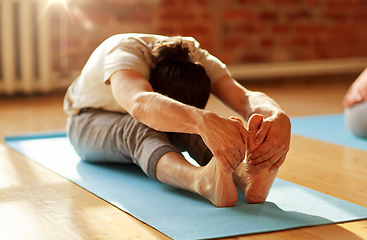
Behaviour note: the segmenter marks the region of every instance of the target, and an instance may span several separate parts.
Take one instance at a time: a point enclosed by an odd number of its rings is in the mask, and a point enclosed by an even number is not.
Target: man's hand
[[[255,113],[263,115],[265,118],[260,129],[257,134],[257,137],[261,145],[249,155],[249,159],[260,168],[264,168],[273,165],[270,169],[271,172],[279,168],[282,164],[289,149],[291,132],[290,134],[290,120],[282,111],[279,105],[274,102],[271,98],[264,93],[249,90],[244,87],[233,79],[229,74],[221,78],[211,85],[211,92],[224,103],[246,119],[250,119],[250,116]]]
[[[249,155],[249,160],[253,163],[259,168],[265,168],[269,166],[273,165],[270,169],[271,173],[272,172],[279,168],[285,160],[286,155],[289,150],[290,146],[291,128],[291,124],[289,118],[283,113],[279,113],[265,119],[260,129],[256,135],[256,139],[261,143],[260,146]]]
[[[237,167],[243,160],[245,158],[247,142],[247,130],[243,126],[240,120],[236,118],[227,119],[219,117],[213,113],[208,113],[205,119],[205,125],[202,131],[200,131],[200,134],[208,148],[212,151],[213,155],[217,158],[224,169],[228,173],[230,173],[237,168]]]

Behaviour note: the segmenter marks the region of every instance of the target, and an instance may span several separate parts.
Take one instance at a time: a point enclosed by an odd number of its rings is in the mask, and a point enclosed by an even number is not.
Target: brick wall
[[[65,14],[66,10],[60,4],[54,3],[50,6],[53,18],[53,48],[55,55],[54,66],[55,70],[59,68],[56,52],[67,60],[69,69],[81,69],[91,53],[104,39],[116,33],[133,32],[138,32],[168,35],[187,35],[195,37],[200,43],[202,47],[207,49],[227,64],[263,62],[309,60],[337,58],[367,57],[367,0],[361,0],[66,0],[69,22],[67,40],[59,41],[59,16]]]

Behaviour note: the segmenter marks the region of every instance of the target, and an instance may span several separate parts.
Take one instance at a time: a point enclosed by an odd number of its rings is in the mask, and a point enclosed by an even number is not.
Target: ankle
[[[233,173],[232,176],[234,182],[237,187],[238,188],[244,193],[245,190],[247,185],[247,167],[245,161],[245,159],[237,168]]]
[[[193,183],[193,187],[194,191],[200,195],[205,197],[209,195],[212,189],[212,184],[210,184],[212,180],[213,177],[212,174],[208,173],[208,172],[206,167],[199,167],[198,170],[199,170],[197,174],[194,175]]]

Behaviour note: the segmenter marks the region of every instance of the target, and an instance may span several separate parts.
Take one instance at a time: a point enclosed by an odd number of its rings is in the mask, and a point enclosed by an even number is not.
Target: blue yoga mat
[[[311,226],[342,222],[367,218],[367,208],[362,207],[351,203],[280,179],[276,179],[266,203],[254,205],[247,204],[244,198],[241,194],[236,206],[229,208],[217,208],[204,198],[195,194],[166,185],[150,179],[135,165],[97,164],[82,162],[65,136],[65,133],[40,134],[9,137],[5,138],[6,144],[31,159],[82,187],[108,202],[174,239],[201,239],[225,237],[259,233]]]
[[[344,115],[342,114],[335,114],[331,115],[324,115],[301,117],[295,117],[291,119],[292,125],[292,133],[298,135],[318,140],[335,144],[348,147],[357,149],[367,151],[367,139],[359,137],[353,134],[348,128],[345,122]]]

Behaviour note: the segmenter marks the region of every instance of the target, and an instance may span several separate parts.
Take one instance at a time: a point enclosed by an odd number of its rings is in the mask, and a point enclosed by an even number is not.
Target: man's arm
[[[149,82],[138,72],[131,70],[119,70],[112,75],[110,79],[113,94],[116,101],[136,119],[146,125],[159,131],[170,132],[180,132],[200,135],[208,147],[217,158],[227,172],[233,171],[244,158],[246,150],[247,132],[237,120],[222,118],[211,112],[203,110],[190,106],[181,103],[158,93],[154,92]]]
[[[230,76],[226,75],[214,83],[211,88],[211,92],[228,106],[248,120],[252,114],[257,113],[262,114],[265,118],[263,123],[256,136],[261,145],[249,155],[249,160],[256,164],[260,168],[264,168],[273,165],[269,171],[273,171],[281,166],[289,149],[291,132],[290,134],[291,125],[289,119],[287,116],[275,102],[264,93],[249,91],[238,83]]]

